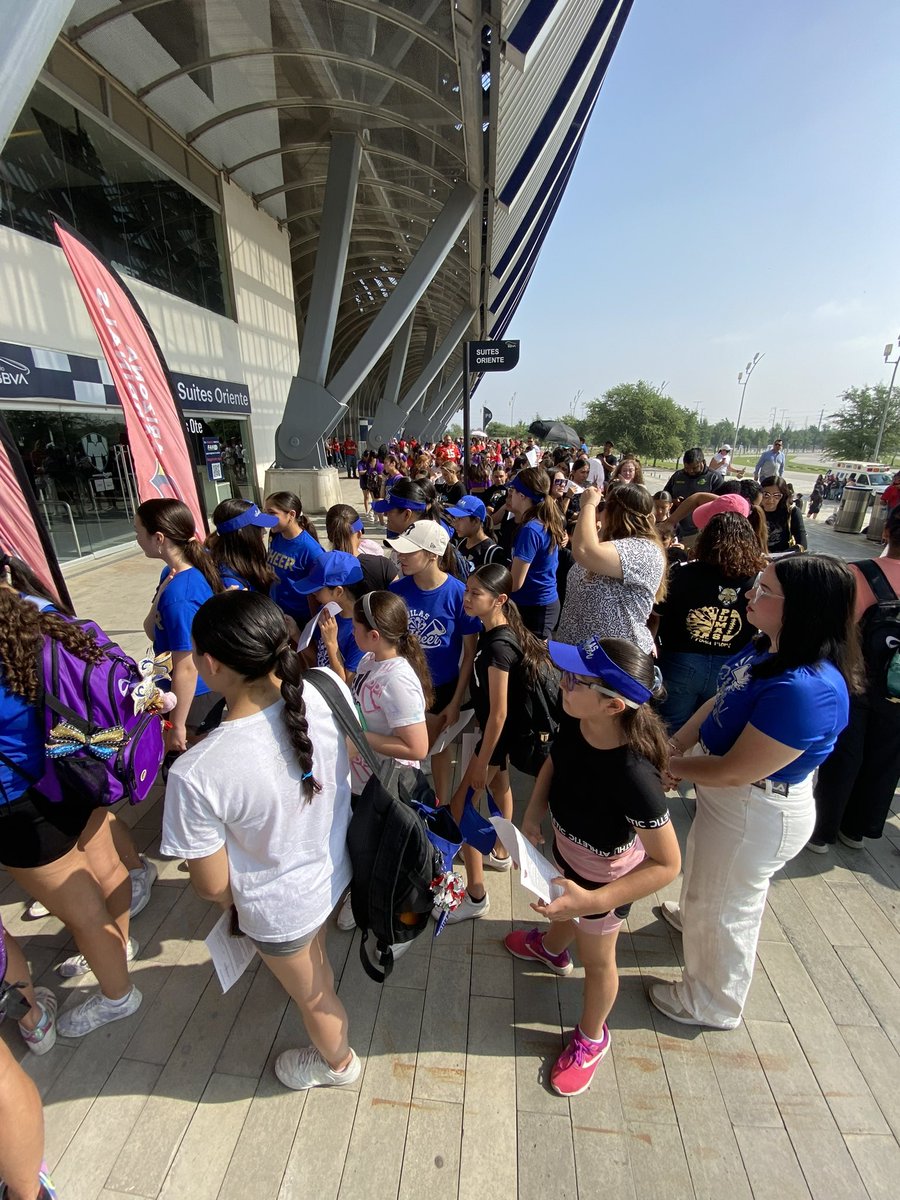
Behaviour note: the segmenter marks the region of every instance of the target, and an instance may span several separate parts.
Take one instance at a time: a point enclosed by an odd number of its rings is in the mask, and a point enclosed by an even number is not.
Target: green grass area
[[[788,457],[786,461],[786,470],[795,473],[825,474],[831,468],[824,464],[813,465]],[[739,455],[734,457],[733,465],[753,468],[758,460],[760,455]]]

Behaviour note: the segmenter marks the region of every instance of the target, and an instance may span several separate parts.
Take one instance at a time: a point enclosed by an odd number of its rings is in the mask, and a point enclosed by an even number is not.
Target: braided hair
[[[299,657],[291,646],[283,613],[274,602],[264,595],[249,591],[227,591],[208,600],[198,610],[192,625],[192,638],[199,654],[208,654],[248,681],[255,681],[273,673],[281,682],[281,695],[284,702],[283,718],[302,773],[301,791],[308,802],[322,787],[313,777],[313,752],[303,694],[302,665]]]

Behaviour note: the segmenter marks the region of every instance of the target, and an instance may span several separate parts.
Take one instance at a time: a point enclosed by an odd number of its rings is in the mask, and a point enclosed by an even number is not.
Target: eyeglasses
[[[784,601],[785,595],[774,592],[761,583],[761,571],[755,578],[753,583],[748,590],[748,596],[754,601],[764,598]]]
[[[620,695],[598,683],[591,682],[582,678],[569,671],[561,671],[561,684],[564,690],[569,692],[574,691],[576,687],[581,687],[586,689],[595,691],[602,695],[613,698],[621,699]]]
[[[761,494],[761,499],[766,500],[778,500],[782,499],[782,493],[779,491],[763,491]]]

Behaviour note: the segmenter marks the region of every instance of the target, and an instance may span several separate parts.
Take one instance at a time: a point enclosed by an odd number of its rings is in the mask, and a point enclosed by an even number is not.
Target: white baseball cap
[[[724,450],[730,452],[732,451],[733,447],[728,444],[723,444],[720,448],[720,450]]]
[[[391,539],[389,545],[399,554],[413,553],[421,549],[439,556],[443,554],[451,537],[441,524],[432,520],[420,520],[410,525],[403,534]]]

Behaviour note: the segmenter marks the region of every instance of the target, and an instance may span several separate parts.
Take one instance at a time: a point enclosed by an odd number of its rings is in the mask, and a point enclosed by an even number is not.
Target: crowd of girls
[[[559,726],[549,754],[528,795],[521,831],[536,846],[543,846],[558,867],[558,897],[532,906],[547,923],[505,935],[505,949],[560,976],[573,973],[573,948],[584,970],[580,1019],[549,1076],[556,1093],[584,1092],[611,1044],[608,1030],[618,985],[616,942],[632,903],[669,885],[682,866],[666,793],[677,785],[695,787],[697,804],[687,846],[680,900],[664,902],[660,914],[683,937],[685,969],[675,983],[654,983],[649,1000],[674,1022],[732,1029],[742,1019],[770,877],[809,842],[817,825],[813,774],[828,763],[851,712],[851,699],[862,687],[856,624],[872,602],[857,599],[858,577],[837,560],[810,554],[767,560],[766,549],[780,527],[781,481],[764,480],[760,494],[744,495],[744,485],[694,494],[688,507],[699,536],[688,561],[668,571],[662,531],[686,514],[641,486],[640,463],[602,461],[599,471],[615,469],[603,493],[590,483],[592,461],[500,464],[477,497],[462,493],[449,449],[436,489],[428,459],[402,475],[390,454],[379,471],[363,456],[359,476],[387,477],[375,503],[379,540],[366,539],[363,516],[346,503],[326,514],[327,550],[289,491],[270,495],[261,510],[248,501],[228,500],[213,513],[215,531],[200,543],[188,509],[175,500],[145,501],[135,517],[137,542],[162,568],[144,627],[157,653],[171,653],[173,692],[162,853],[184,859],[198,894],[226,909],[295,1003],[311,1044],[278,1056],[276,1074],[290,1088],[351,1085],[360,1076],[343,1004],[326,954],[325,924],[335,910],[342,928],[352,927],[346,842],[352,796],[361,797],[368,768],[349,752],[328,705],[303,679],[304,669],[329,669],[358,712],[374,753],[403,763],[430,764],[438,800],[462,818],[467,803],[489,791],[500,813],[514,815],[509,757],[517,697],[552,666],[560,673]],[[48,638],[58,640],[87,666],[99,652],[90,637],[8,564],[0,587],[0,862],[21,886],[71,929],[84,970],[93,970],[99,991],[59,1014],[52,989],[32,986],[15,940],[5,940],[8,970],[22,976],[26,1008],[19,1027],[36,1054],[51,1048],[57,1032],[74,1037],[131,1014],[142,997],[128,976],[136,951],[128,923],[135,896],[127,861],[133,853],[108,814],[72,797],[50,806],[29,781],[41,774],[41,715],[37,708],[36,649]],[[484,868],[510,869],[509,852],[498,841],[485,856],[465,846],[466,896],[450,921],[485,918],[491,908]],[[879,834],[874,808],[856,802],[842,822],[833,786],[816,830],[826,848],[838,828],[849,846]],[[455,788],[451,751],[437,743],[470,703],[478,736]],[[854,752],[862,745],[873,704],[854,699]],[[561,614],[558,579],[565,554],[571,555]],[[308,649],[297,653],[298,632],[316,617]],[[802,529],[787,512],[783,526],[796,543]]]

